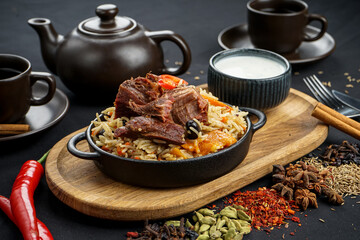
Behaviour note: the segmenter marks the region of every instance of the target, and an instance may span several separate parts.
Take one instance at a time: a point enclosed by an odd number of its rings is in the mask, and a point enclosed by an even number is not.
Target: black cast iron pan
[[[258,110],[250,108],[241,108],[242,111],[246,111],[254,115],[259,119],[254,125],[250,120],[249,116],[246,117],[248,127],[244,136],[231,146],[218,152],[199,157],[184,160],[168,161],[156,161],[138,160],[117,156],[107,152],[96,146],[91,137],[91,130],[94,126],[90,124],[86,131],[76,135],[69,140],[67,147],[70,153],[79,158],[87,160],[93,160],[99,169],[107,175],[115,179],[124,183],[146,187],[166,188],[173,187],[181,187],[199,184],[210,181],[223,175],[229,172],[241,163],[246,156],[254,133],[264,125],[266,121],[266,117],[264,113]],[[84,152],[77,149],[76,144],[86,138],[91,152]]]

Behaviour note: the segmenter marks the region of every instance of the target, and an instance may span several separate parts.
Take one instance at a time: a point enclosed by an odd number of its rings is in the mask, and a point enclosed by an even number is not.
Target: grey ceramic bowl
[[[208,72],[208,87],[210,91],[222,101],[241,107],[249,107],[262,110],[271,108],[276,106],[285,100],[289,93],[291,82],[291,66],[285,58],[273,52],[260,49],[232,49],[219,52],[210,58]],[[284,71],[278,75],[271,77],[260,78],[254,79],[237,77],[225,73],[215,66],[218,61],[230,57],[236,56],[255,56],[265,58],[276,62],[284,67]]]

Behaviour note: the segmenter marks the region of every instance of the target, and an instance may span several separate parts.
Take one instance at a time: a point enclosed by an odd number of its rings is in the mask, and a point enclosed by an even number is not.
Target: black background
[[[97,0],[77,1],[64,0],[60,1],[50,0],[1,0],[0,5],[0,52],[20,55],[30,60],[35,71],[48,71],[41,58],[39,40],[37,34],[27,23],[28,18],[43,17],[51,19],[56,30],[61,34],[66,34],[84,19],[94,16],[95,9],[99,4],[114,3],[119,7],[119,15],[131,17],[151,30],[171,30],[183,36],[192,50],[192,63],[189,70],[190,74],[183,74],[183,78],[192,84],[205,83],[209,58],[221,49],[217,42],[217,37],[220,31],[229,26],[246,22],[246,1],[241,0],[196,0],[156,0],[146,1],[130,0],[106,2]],[[293,72],[299,73],[293,76],[292,87],[311,95],[301,79],[311,74],[318,74],[323,81],[330,81],[333,88],[341,91],[348,90],[350,95],[360,97],[360,83],[353,82],[354,88],[345,87],[348,81],[344,73],[348,73],[356,79],[360,79],[360,13],[360,2],[356,0],[338,1],[316,0],[307,2],[312,13],[319,13],[327,17],[329,23],[328,32],[336,41],[336,50],[332,55],[320,61],[300,66],[293,66]],[[61,82],[57,76],[57,85],[70,99],[70,107],[64,119],[53,127],[44,132],[26,138],[8,142],[0,142],[0,194],[8,197],[14,180],[22,164],[29,159],[38,159],[57,142],[67,135],[87,125],[99,111],[112,104],[85,104],[75,97]],[[49,189],[44,177],[35,192],[35,200],[37,215],[49,228],[55,239],[124,239],[127,231],[141,230],[143,222],[121,222],[98,219],[84,215],[70,208],[57,199]],[[308,209],[305,213],[298,213],[302,223],[301,227],[294,223],[290,223],[289,228],[276,229],[269,235],[264,232],[255,230],[243,239],[281,239],[284,233],[285,239],[359,239],[359,217],[360,197],[353,198],[347,197],[343,206],[332,206],[324,201],[319,200],[319,209]],[[0,239],[21,239],[21,235],[15,226],[4,214],[0,212]],[[330,127],[328,137],[321,147],[322,149],[332,143],[339,143],[345,140],[358,143],[360,142]],[[170,44],[165,43],[165,57],[170,60],[169,64],[174,64],[179,52]],[[272,185],[270,176],[266,176],[241,190],[254,190],[259,187]],[[295,237],[288,234],[295,231]],[[220,198],[216,204],[222,203]],[[277,128],[281,132],[281,125]],[[320,217],[325,223],[319,221]]]

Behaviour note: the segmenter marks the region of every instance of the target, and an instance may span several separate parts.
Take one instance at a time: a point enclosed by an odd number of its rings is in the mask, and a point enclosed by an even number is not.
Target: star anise
[[[312,206],[316,208],[318,207],[317,201],[316,198],[316,194],[311,192],[307,189],[297,189],[295,192],[295,203],[300,206],[301,206],[303,210],[306,210],[308,206]]]
[[[318,182],[318,178],[316,174],[307,170],[300,170],[302,171],[297,171],[297,173],[293,179],[293,180],[296,184],[297,185],[307,188],[309,187],[310,181],[313,182]]]
[[[342,197],[333,190],[327,187],[323,187],[325,188],[322,188],[322,193],[329,198],[328,199],[328,200],[330,203],[339,205],[343,203],[344,203],[344,201]]]
[[[301,161],[298,162],[298,163],[302,168],[304,171],[306,170],[310,172],[319,173],[319,171],[315,166],[306,164],[305,162]]]
[[[293,189],[281,183],[278,183],[274,185],[273,184],[272,188],[278,191],[279,193],[280,191],[280,195],[284,197],[286,199],[290,201],[294,200],[293,199]]]
[[[298,168],[301,168],[301,165],[297,164],[292,164],[290,163],[288,167],[286,169],[286,176],[293,177],[299,172],[297,171],[301,169]]]
[[[272,172],[273,176],[274,174],[278,174],[285,175],[285,168],[281,165],[273,165],[273,170]]]
[[[322,182],[317,182],[315,183],[310,183],[308,187],[309,190],[313,190],[315,193],[319,195],[322,194],[322,189],[328,187]]]

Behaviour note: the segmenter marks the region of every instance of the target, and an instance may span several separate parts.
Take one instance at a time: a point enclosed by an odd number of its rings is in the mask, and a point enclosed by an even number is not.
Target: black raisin
[[[187,120],[186,126],[187,138],[190,139],[197,139],[199,137],[198,134],[201,130],[201,129],[197,122],[193,120],[189,120],[188,122]],[[195,132],[194,130],[195,128]]]

